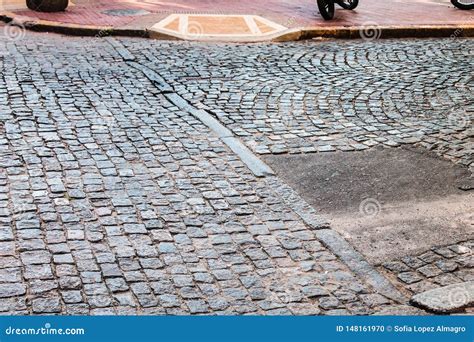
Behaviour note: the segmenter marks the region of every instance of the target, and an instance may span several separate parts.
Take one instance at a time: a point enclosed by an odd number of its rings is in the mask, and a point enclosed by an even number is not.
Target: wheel
[[[26,0],[27,7],[32,10],[36,11],[45,12],[56,12],[63,11],[67,8],[68,4],[68,0]]]
[[[322,17],[326,20],[330,20],[334,18],[335,7],[334,0],[317,0],[318,8]]]
[[[463,10],[470,10],[474,9],[474,0],[451,0],[451,3],[456,7]]]
[[[359,2],[359,0],[337,0],[337,4],[341,7],[348,10],[352,10],[356,8],[358,6]]]

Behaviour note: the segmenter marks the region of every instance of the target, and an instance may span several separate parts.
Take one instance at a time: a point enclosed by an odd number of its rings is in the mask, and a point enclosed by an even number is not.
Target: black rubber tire
[[[471,4],[464,4],[460,3],[456,0],[451,0],[451,3],[456,7],[462,10],[470,10],[474,9],[474,1],[471,2]]]
[[[26,0],[27,7],[32,10],[42,12],[55,12],[64,11],[68,6],[68,0]]]
[[[356,8],[358,6],[359,2],[359,0],[336,0],[337,4],[341,7],[348,10],[352,10]]]
[[[318,8],[322,17],[326,20],[330,20],[334,18],[335,8],[334,0],[317,0]]]

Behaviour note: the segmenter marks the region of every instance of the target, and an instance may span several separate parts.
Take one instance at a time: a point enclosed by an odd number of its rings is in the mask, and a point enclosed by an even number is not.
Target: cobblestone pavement
[[[473,39],[447,39],[441,40],[371,41],[338,41],[315,44],[314,42],[264,45],[243,45],[151,44],[140,41],[127,41],[128,47],[137,52],[145,63],[160,71],[183,97],[208,109],[257,153],[264,154],[364,150],[376,145],[397,146],[404,144],[418,144],[462,165],[470,165],[472,161],[474,106],[472,50],[474,46]]]
[[[402,259],[385,263],[381,266],[389,276],[393,282],[404,288],[410,296],[442,286],[446,286],[462,282],[474,281],[474,239],[457,244],[439,247],[435,247],[418,255],[406,257]],[[470,312],[474,312],[474,308],[469,308]]]
[[[273,177],[258,179],[204,126],[190,115],[173,106],[141,73],[127,66],[107,41],[70,38],[29,34],[21,40],[4,42],[9,57],[1,59],[0,99],[0,312],[15,314],[31,313],[96,314],[362,314],[391,309],[393,303],[356,278],[347,267],[319,242],[314,233],[282,200],[278,193],[279,181]]]
[[[316,238],[315,230],[307,225],[278,192],[284,186],[276,177],[256,178],[217,137],[191,115],[176,108],[141,72],[129,67],[107,41],[101,39],[75,38],[30,33],[16,41],[2,39],[0,94],[0,313],[131,314],[362,314],[413,311],[382,296],[356,276]],[[234,46],[183,44],[123,39],[138,59],[166,77],[183,97],[192,99],[197,107],[211,108],[221,120],[258,152],[306,151],[350,147],[355,149],[409,138],[412,129],[396,128],[396,120],[374,110],[366,87],[371,84],[378,89],[390,85],[393,93],[417,102],[408,92],[436,86],[434,72],[452,99],[462,104],[469,100],[468,83],[469,60],[444,66],[439,63],[425,63],[412,88],[407,86],[410,68],[393,67],[391,82],[389,62],[410,49],[433,48],[436,42],[341,43]],[[440,152],[468,165],[468,129],[450,127],[427,135],[431,140],[440,134]],[[374,56],[388,64],[364,66],[356,61],[364,45],[368,43],[366,56]],[[329,115],[333,105],[346,96],[354,100],[347,103],[347,114]],[[286,122],[278,113],[297,112],[304,103],[305,113]],[[446,120],[439,114],[426,124],[434,130]],[[342,88],[321,90],[333,81]],[[343,64],[336,50],[348,51]],[[356,82],[365,69],[375,71]],[[368,109],[371,104],[371,116],[362,114],[361,108]],[[312,103],[304,97],[315,99],[322,95],[320,102]],[[321,54],[319,67],[314,56]]]

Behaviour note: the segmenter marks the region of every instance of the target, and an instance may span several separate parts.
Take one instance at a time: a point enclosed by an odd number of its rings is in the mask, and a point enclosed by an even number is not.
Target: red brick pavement
[[[253,14],[262,16],[289,28],[304,27],[347,26],[359,26],[365,24],[412,26],[427,25],[474,24],[474,12],[457,10],[450,4],[449,0],[362,0],[358,8],[354,11],[347,11],[338,8],[335,20],[328,22],[323,20],[317,11],[316,0],[199,0],[72,0],[76,5],[69,8],[66,12],[56,13],[40,13],[27,10],[16,11],[20,14],[34,18],[71,24],[75,24],[122,27],[145,28],[149,27],[171,13]],[[110,9],[140,9],[151,12],[147,15],[135,16],[115,16],[109,15],[103,12]]]
[[[14,12],[17,14],[43,20],[53,21],[70,24],[92,25],[105,26],[111,26],[118,27],[126,25],[136,19],[134,16],[123,16],[125,17],[107,15],[100,12],[112,9],[124,9],[129,7],[118,5],[110,6],[100,4],[94,7],[76,6],[61,13],[44,13],[27,10],[19,10]]]

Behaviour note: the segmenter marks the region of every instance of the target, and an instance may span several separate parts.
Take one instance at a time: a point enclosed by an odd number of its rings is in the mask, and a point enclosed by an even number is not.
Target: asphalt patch
[[[375,264],[413,254],[432,247],[466,240],[474,236],[474,196],[473,191],[463,191],[458,186],[471,175],[467,169],[433,155],[421,149],[409,148],[375,148],[369,150],[354,152],[334,152],[299,155],[276,155],[264,157],[267,163],[283,181],[294,189],[321,214],[329,219],[332,228],[338,231],[353,244],[355,248]]]
[[[467,178],[469,174],[467,169],[430,155],[423,151],[397,148],[398,149],[374,149],[357,152],[343,152],[297,155],[281,155],[266,157],[265,161],[277,172],[280,177],[296,190],[311,204],[319,211],[330,214],[340,211],[346,211],[359,210],[360,203],[369,198],[375,199],[381,203],[442,198],[450,195],[464,193],[458,187],[459,182]]]

